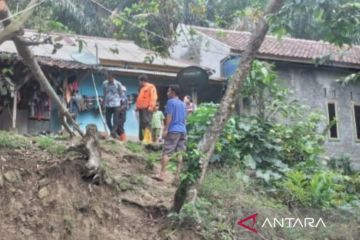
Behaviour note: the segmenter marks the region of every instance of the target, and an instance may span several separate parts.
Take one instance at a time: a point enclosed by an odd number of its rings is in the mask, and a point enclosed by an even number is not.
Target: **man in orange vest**
[[[151,141],[151,132],[150,128],[151,126],[152,114],[155,109],[158,97],[156,87],[152,84],[148,82],[149,80],[147,75],[140,75],[138,79],[139,79],[140,90],[136,103],[136,109],[139,113],[139,137],[140,141],[144,141],[144,133],[147,132],[150,134],[150,140],[148,141]]]

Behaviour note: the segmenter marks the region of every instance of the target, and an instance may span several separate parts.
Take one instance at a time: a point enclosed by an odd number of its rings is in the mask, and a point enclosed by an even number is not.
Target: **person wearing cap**
[[[127,90],[125,86],[122,86],[122,93],[120,101],[120,109],[118,127],[117,132],[119,136],[119,140],[122,141],[126,141],[126,136],[124,126],[126,119],[126,113],[128,109],[129,105],[128,99],[126,93]]]
[[[119,124],[119,116],[121,108],[120,107],[121,97],[123,93],[122,89],[122,85],[119,81],[115,80],[112,73],[111,72],[107,72],[107,80],[103,82],[104,106],[105,104],[106,114],[106,122],[111,133],[111,137],[118,139],[119,137],[117,131]]]
[[[151,143],[152,139],[151,138],[151,126],[152,114],[155,109],[158,97],[156,87],[152,84],[148,82],[149,80],[147,75],[140,75],[138,79],[139,79],[140,91],[136,103],[136,109],[139,113],[139,140],[147,143]]]

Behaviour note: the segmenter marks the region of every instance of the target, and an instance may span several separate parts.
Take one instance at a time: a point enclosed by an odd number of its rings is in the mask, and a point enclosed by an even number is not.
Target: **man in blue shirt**
[[[178,97],[180,90],[179,86],[175,85],[172,85],[168,88],[167,95],[169,99],[167,102],[165,112],[165,126],[163,132],[163,137],[164,141],[163,152],[161,162],[161,167],[160,174],[154,178],[162,182],[164,180],[166,172],[166,167],[168,163],[170,155],[174,154],[174,153],[186,150],[186,107],[184,103]],[[177,177],[180,170],[182,163],[182,159],[179,155],[178,161],[177,172]]]

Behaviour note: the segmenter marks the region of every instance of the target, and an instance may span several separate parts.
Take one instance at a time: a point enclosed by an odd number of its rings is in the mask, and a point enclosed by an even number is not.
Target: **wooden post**
[[[92,79],[95,92],[96,101],[99,109],[100,116],[104,126],[104,129],[107,135],[110,136],[111,133],[109,132],[111,131],[108,127],[106,123],[105,118],[104,118],[102,109],[99,99],[99,93],[98,95],[97,87],[95,81],[94,75],[92,72]]]
[[[198,105],[198,99],[197,92],[195,88],[192,88],[191,93],[192,100],[195,105]]]
[[[16,127],[17,111],[17,95],[18,91],[16,86],[15,86],[13,94],[14,94],[13,101],[13,105],[12,122],[12,130],[16,131]]]

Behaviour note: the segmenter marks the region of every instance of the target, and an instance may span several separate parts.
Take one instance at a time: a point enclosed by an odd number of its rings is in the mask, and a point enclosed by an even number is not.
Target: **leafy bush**
[[[178,223],[181,225],[191,226],[195,224],[200,224],[209,216],[209,212],[207,211],[211,208],[211,203],[205,199],[200,197],[196,199],[195,203],[190,203],[184,204],[184,205],[179,213],[171,212],[168,216],[173,222]]]
[[[240,164],[245,167],[254,171],[256,176],[266,182],[280,179],[290,167],[302,161],[312,160],[316,160],[323,150],[322,145],[324,138],[318,131],[317,127],[323,116],[316,113],[311,113],[307,115],[298,108],[295,112],[288,111],[288,118],[292,120],[287,123],[278,123],[274,121],[261,119],[259,116],[233,116],[228,122],[216,145],[215,150],[210,162],[213,164],[223,165],[235,165]],[[213,104],[203,104],[189,117],[188,124],[188,148],[187,159],[201,154],[196,149],[197,145],[210,123],[210,119],[214,116],[217,105]],[[299,112],[302,112],[301,120],[296,120]],[[196,162],[194,162],[192,167],[197,167]]]
[[[350,165],[351,161],[350,162],[350,157],[346,156],[341,156],[343,157],[335,158],[335,157],[330,159],[328,166],[332,169],[339,172],[344,174],[349,175],[353,174],[353,172]]]
[[[205,103],[200,105],[198,109],[192,114],[188,117],[187,122],[187,128],[188,132],[187,137],[187,152],[183,153],[184,165],[185,170],[180,173],[180,179],[182,183],[186,184],[190,183],[194,183],[199,176],[200,170],[199,160],[203,154],[197,149],[198,144],[211,122],[210,118],[213,118],[215,114],[217,109],[217,105],[212,103]]]
[[[254,61],[251,71],[244,84],[241,95],[253,99],[257,106],[257,113],[253,116],[234,116],[229,119],[215,147],[210,163],[221,165],[240,165],[253,171],[256,177],[267,182],[280,179],[290,167],[302,161],[315,161],[323,151],[324,136],[320,134],[317,128],[320,122],[325,119],[321,114],[311,113],[307,107],[300,105],[296,101],[289,102],[288,98],[289,94],[288,90],[281,87],[277,84],[277,76],[270,64]],[[188,119],[188,151],[185,158],[189,160],[187,164],[192,164],[193,171],[185,173],[186,177],[193,179],[199,167],[197,162],[202,153],[197,151],[197,145],[208,128],[217,110],[218,105],[206,103],[201,105]]]
[[[360,199],[357,197],[359,193],[357,188],[359,183],[357,178],[352,178],[345,175],[324,169],[321,169],[312,174],[307,174],[303,171],[299,170],[293,170],[288,172],[284,181],[280,185],[283,191],[283,195],[280,195],[280,198],[285,199],[286,202],[291,205],[298,204],[311,207],[322,207],[326,208],[333,207],[338,207]]]

